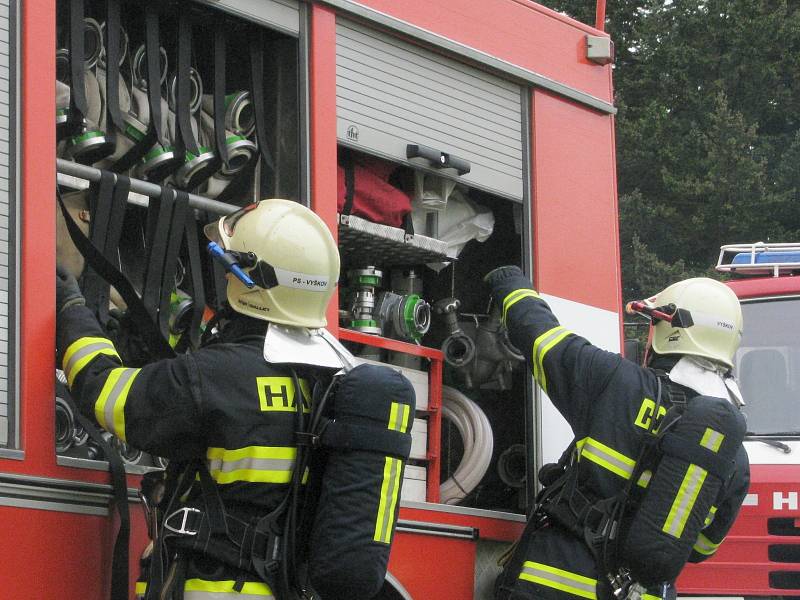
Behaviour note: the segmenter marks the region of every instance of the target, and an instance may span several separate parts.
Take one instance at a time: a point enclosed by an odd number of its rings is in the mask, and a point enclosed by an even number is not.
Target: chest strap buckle
[[[194,536],[198,534],[200,525],[202,520],[202,511],[196,508],[190,507],[182,507],[168,515],[164,520],[164,528],[175,534],[181,535]]]

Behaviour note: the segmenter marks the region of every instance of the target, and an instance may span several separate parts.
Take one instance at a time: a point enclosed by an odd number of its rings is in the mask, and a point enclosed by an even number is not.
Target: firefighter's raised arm
[[[504,266],[495,269],[485,276],[484,281],[489,285],[493,302],[500,308],[503,322],[514,345],[524,356],[537,382],[572,426],[578,425],[585,412],[581,406],[574,406],[572,390],[577,385],[588,391],[599,393],[604,389],[622,359],[619,355],[604,351],[562,326],[547,304],[533,288],[532,283],[517,266]]]
[[[82,413],[108,431],[134,447],[165,458],[178,459],[201,457],[205,452],[205,446],[200,436],[202,425],[198,404],[192,396],[192,389],[196,388],[196,370],[189,363],[190,355],[159,361],[138,369],[124,366],[117,350],[85,303],[84,297],[74,277],[61,267],[57,267],[56,295],[58,366],[64,370],[68,386]]]

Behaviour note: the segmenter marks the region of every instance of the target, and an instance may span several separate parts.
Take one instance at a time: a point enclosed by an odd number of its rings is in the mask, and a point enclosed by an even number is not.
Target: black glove
[[[518,289],[532,289],[532,283],[518,266],[513,265],[497,267],[488,273],[483,279],[484,283],[490,287],[490,293],[494,304],[501,308],[506,296],[511,292]]]
[[[56,270],[56,313],[58,314],[68,307],[75,305],[85,305],[85,299],[74,276],[62,266],[57,263]]]
[[[513,277],[525,277],[523,272],[517,265],[512,265],[508,266],[502,266],[494,269],[484,276],[483,281],[492,288],[494,288],[504,280]]]

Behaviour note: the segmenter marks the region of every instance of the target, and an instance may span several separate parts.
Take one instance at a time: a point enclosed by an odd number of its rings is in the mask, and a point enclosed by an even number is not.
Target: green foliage
[[[712,274],[721,243],[768,241],[800,241],[800,2],[790,0],[609,0],[606,27],[618,48],[614,72],[616,95],[623,295],[627,300],[653,294],[670,282],[685,276]],[[540,0],[546,5],[593,25],[595,2],[588,0]]]

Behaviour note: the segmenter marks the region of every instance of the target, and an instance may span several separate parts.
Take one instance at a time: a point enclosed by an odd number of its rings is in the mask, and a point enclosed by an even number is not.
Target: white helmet
[[[733,369],[733,358],[741,340],[743,321],[740,303],[733,291],[721,282],[708,278],[691,278],[671,285],[655,296],[644,302],[649,308],[657,308],[666,313],[679,315],[673,322],[658,319],[651,328],[652,348],[656,353],[664,355],[675,354],[701,356]]]
[[[311,210],[296,202],[279,199],[270,199],[251,204],[205,227],[207,237],[236,259],[239,265],[256,285],[249,287],[232,274],[228,273],[227,298],[233,310],[255,318],[292,326],[319,328],[327,326],[326,310],[338,280],[340,263],[337,246],[326,224]]]

